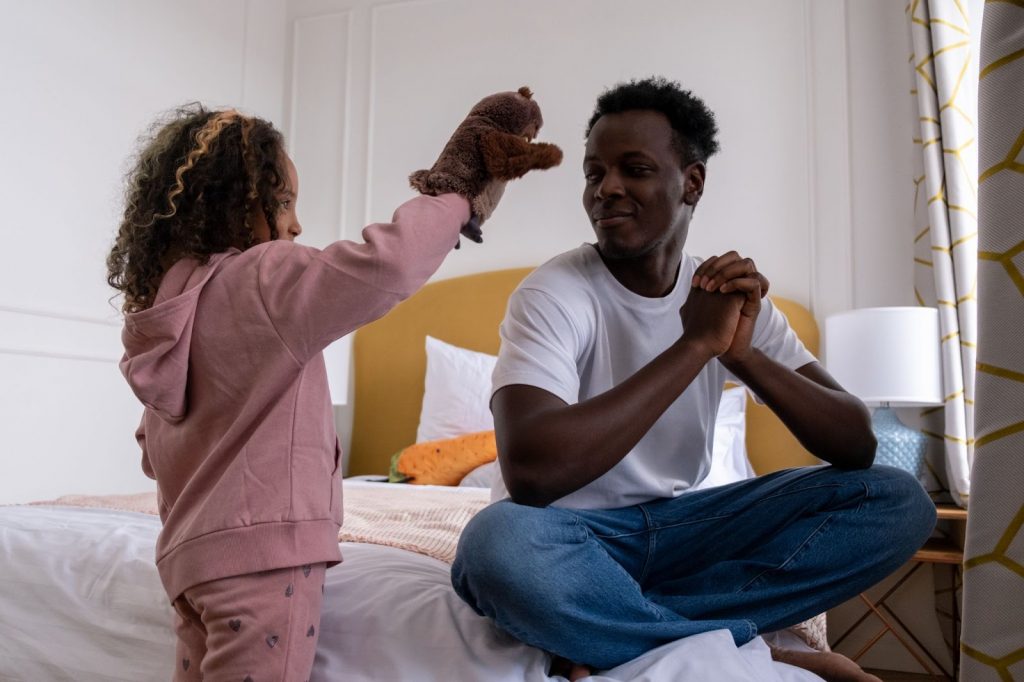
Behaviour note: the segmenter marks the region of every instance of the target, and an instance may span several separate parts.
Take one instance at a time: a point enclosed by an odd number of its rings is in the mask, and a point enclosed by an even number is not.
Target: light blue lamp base
[[[878,442],[875,463],[896,467],[909,472],[920,479],[924,469],[924,459],[927,443],[927,437],[918,431],[908,427],[899,420],[893,409],[884,405],[875,410],[872,417],[872,426]]]

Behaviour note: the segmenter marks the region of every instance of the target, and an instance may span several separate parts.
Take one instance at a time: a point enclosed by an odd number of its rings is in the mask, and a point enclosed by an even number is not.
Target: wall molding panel
[[[300,172],[300,201],[305,242],[321,248],[343,235],[342,207],[347,203],[346,179],[349,174],[347,165],[348,115],[351,98],[348,86],[351,11],[346,8],[309,15],[302,14],[291,17],[290,46],[290,90],[287,140],[291,154]]]
[[[121,359],[120,322],[41,309],[22,308],[0,304],[0,353],[115,363]]]
[[[808,289],[808,307],[820,322],[830,314],[852,308],[854,299],[850,146],[848,59],[845,0],[804,0],[806,42],[809,170],[809,202],[811,213],[808,257],[812,268]]]

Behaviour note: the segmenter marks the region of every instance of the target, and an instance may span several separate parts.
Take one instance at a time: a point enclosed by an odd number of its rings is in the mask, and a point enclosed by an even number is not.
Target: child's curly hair
[[[279,192],[286,187],[283,136],[267,121],[243,115],[234,110],[210,111],[197,103],[176,109],[155,124],[144,141],[133,169],[128,173],[124,213],[114,245],[107,258],[108,284],[124,294],[123,313],[143,311],[153,304],[161,278],[170,265],[182,257],[194,257],[205,264],[210,255],[235,247],[245,250],[255,242],[250,219],[257,208],[263,212],[273,240],[277,237],[275,218]]]

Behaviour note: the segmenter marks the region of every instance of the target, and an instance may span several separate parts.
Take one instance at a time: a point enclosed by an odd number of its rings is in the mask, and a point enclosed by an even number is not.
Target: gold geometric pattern
[[[918,133],[912,141],[918,146],[917,169],[914,175],[914,225],[913,234],[914,294],[919,305],[939,308],[943,382],[947,395],[943,407],[921,410],[921,432],[931,437],[924,483],[934,498],[948,498],[965,507],[970,493],[970,469],[974,447],[973,418],[976,351],[977,347],[976,282],[978,238],[977,183],[978,138],[976,129],[977,91],[971,44],[971,24],[963,4],[957,0],[913,0],[906,8],[913,50],[909,60],[916,83],[911,92],[918,114]]]
[[[1024,525],[1024,506],[1022,506],[1007,527],[992,551],[965,559],[964,568],[967,569],[993,562],[998,563],[1024,578],[1024,566],[1009,557],[1006,553],[1013,541]]]
[[[1012,145],[1005,158],[998,163],[985,170],[979,177],[979,184],[983,183],[997,173],[1004,170],[1020,173],[1024,173],[1024,164],[1016,161],[1024,145],[1024,131],[1023,129],[1014,144]]]
[[[999,261],[1021,294],[1024,295],[1024,277],[1012,259],[1024,251],[1024,241],[1022,241],[1004,252],[979,251],[978,256],[980,260]],[[1022,139],[1024,139],[1024,131],[1022,131]]]
[[[964,654],[994,669],[999,676],[999,679],[1008,682],[1014,682],[1014,679],[1009,670],[1009,667],[1024,659],[1024,648],[1015,651],[1000,658],[993,657],[962,643],[960,648]]]
[[[977,680],[1014,680],[1013,667],[1024,661],[1024,570],[1019,547],[1024,537],[1024,405],[1024,358],[1018,350],[1020,329],[1024,328],[1024,275],[1016,258],[1024,252],[1024,221],[1018,197],[1024,196],[1024,128],[1024,103],[1018,94],[1024,91],[1024,0],[988,0],[985,6],[979,79],[983,95],[979,120],[983,133],[979,143],[979,199],[981,220],[977,236],[981,298],[977,301],[982,340],[977,359],[976,453],[971,482],[974,494],[968,519],[964,568],[961,679],[970,682]]]

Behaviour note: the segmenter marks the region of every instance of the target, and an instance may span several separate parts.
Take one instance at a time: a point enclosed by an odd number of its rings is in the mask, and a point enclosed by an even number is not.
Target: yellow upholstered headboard
[[[521,268],[475,274],[431,283],[379,320],[359,330],[354,339],[355,373],[354,421],[348,475],[387,473],[392,454],[414,442],[421,408],[426,362],[424,345],[427,334],[456,346],[497,355],[499,344],[498,327],[504,315],[509,295],[532,268]],[[769,409],[748,401],[747,448],[754,469],[760,474],[787,467],[816,463],[815,459],[801,447]],[[794,329],[811,352],[817,354],[819,338],[817,326],[809,311],[792,301],[773,297],[776,306],[785,313]]]

